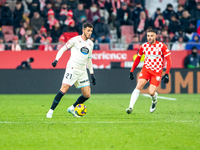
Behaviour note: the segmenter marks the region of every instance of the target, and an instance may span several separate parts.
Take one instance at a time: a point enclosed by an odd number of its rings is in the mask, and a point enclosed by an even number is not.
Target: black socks
[[[64,92],[63,94],[60,90],[55,97],[51,107],[52,110],[54,110],[57,106],[64,94]]]
[[[85,98],[82,94],[76,101],[73,105],[75,108],[77,104],[82,104],[83,103],[88,99],[90,98]]]

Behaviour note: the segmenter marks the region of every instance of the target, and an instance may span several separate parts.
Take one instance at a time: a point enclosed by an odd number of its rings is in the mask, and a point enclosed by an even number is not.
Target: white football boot
[[[126,109],[127,114],[131,114],[133,109],[130,107]]]
[[[73,105],[71,106],[67,109],[68,114],[69,113],[70,113],[75,117],[79,118],[81,117],[77,115],[74,110],[74,106]]]
[[[51,108],[46,115],[47,118],[52,118],[53,112],[53,110]]]
[[[157,99],[156,101],[152,101],[152,104],[150,108],[150,112],[153,113],[156,109]]]

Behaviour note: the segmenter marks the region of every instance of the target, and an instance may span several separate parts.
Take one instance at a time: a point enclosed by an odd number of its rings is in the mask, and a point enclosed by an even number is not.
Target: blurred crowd
[[[179,50],[190,49],[195,46],[200,50],[199,40],[200,42],[200,2],[197,0],[186,0],[185,5],[178,5],[177,11],[175,12],[172,4],[167,4],[166,9],[162,12],[160,8],[155,8],[155,12],[153,16],[148,16],[148,11],[145,7],[145,0],[22,0],[12,1],[9,3],[4,0],[1,1],[0,14],[0,25],[1,29],[0,34],[0,51],[7,50],[19,51],[24,50],[42,50],[46,51],[59,50],[64,44],[68,40],[66,36],[68,32],[71,36],[77,35],[82,33],[82,24],[88,21],[94,25],[94,30],[91,38],[95,43],[95,48],[96,50],[100,49],[98,44],[111,42],[111,37],[110,30],[116,30],[118,41],[119,43],[121,39],[121,26],[126,25],[133,26],[133,32],[132,43],[129,43],[128,50],[138,50],[141,42],[146,42],[146,31],[149,29],[154,29],[158,32],[157,39],[160,41],[165,43],[174,42],[171,46],[171,50]],[[2,43],[11,43],[5,45]],[[5,26],[10,28],[5,29]],[[10,5],[14,3],[13,7]]]

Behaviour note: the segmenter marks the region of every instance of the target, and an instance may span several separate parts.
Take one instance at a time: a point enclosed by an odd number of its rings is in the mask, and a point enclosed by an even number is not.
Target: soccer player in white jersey
[[[90,39],[93,29],[93,25],[87,22],[83,24],[83,31],[82,35],[77,36],[70,39],[58,52],[56,56],[55,60],[52,64],[53,67],[57,67],[56,66],[59,60],[62,55],[66,50],[71,49],[71,55],[68,61],[60,90],[57,94],[54,99],[51,107],[46,116],[48,118],[52,118],[52,117],[54,110],[60,101],[63,96],[73,84],[77,87],[75,88],[80,88],[82,93],[82,94],[76,101],[73,105],[69,107],[67,111],[73,115],[75,117],[79,117],[79,116],[75,114],[74,109],[77,104],[81,104],[85,102],[86,100],[90,98],[91,89],[90,88],[90,84],[88,76],[86,69],[86,65],[87,65],[91,75],[92,84],[94,85],[96,84],[96,80],[94,74],[92,64],[92,59],[93,43]]]
[[[145,56],[144,64],[142,69],[139,75],[138,82],[136,86],[136,87],[132,93],[129,108],[125,109],[128,114],[131,114],[134,105],[138,97],[140,92],[148,81],[149,81],[150,84],[149,89],[149,93],[152,99],[152,104],[150,108],[150,112],[152,113],[156,110],[157,98],[158,93],[156,91],[161,81],[161,78],[163,69],[164,61],[164,57],[167,61],[167,66],[165,74],[162,78],[163,81],[166,85],[169,81],[169,77],[168,76],[171,66],[171,54],[166,45],[158,41],[156,41],[156,33],[154,30],[151,30],[147,31],[147,42],[141,45],[137,58],[136,58],[130,71],[130,76],[128,77],[132,80],[134,79],[133,72],[139,63],[142,55],[144,54]]]

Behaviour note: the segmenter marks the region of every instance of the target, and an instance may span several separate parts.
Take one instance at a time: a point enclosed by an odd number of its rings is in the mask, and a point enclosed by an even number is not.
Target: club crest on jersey
[[[86,47],[82,47],[80,50],[82,54],[87,55],[89,53],[89,49],[85,46]]]
[[[160,81],[160,76],[156,76],[156,80],[159,81]]]

